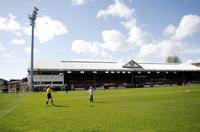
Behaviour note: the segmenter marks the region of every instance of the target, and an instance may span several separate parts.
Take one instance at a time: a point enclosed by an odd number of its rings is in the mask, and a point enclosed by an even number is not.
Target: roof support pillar
[[[96,73],[93,73],[94,77],[94,89],[96,89]]]

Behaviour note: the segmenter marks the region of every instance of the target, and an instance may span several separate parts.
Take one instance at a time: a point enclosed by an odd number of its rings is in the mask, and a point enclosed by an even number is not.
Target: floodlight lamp
[[[33,8],[37,11],[38,11],[40,10],[36,7]]]

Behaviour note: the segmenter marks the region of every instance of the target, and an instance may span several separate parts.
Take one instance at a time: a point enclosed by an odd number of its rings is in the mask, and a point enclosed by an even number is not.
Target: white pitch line
[[[27,97],[25,97],[17,102],[18,103],[14,103],[16,104],[14,105],[4,112],[1,113],[4,113],[0,115],[0,119],[1,118],[6,115],[15,108],[23,102],[26,100],[24,99],[27,99],[31,94],[27,95],[25,96]]]

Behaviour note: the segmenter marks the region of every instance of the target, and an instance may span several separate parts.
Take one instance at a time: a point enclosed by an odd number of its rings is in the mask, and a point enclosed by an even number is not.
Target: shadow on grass
[[[61,105],[55,104],[52,106],[57,107],[71,107],[69,106]]]
[[[96,101],[98,102],[95,101],[94,103],[108,103],[110,102],[99,101],[101,102]]]

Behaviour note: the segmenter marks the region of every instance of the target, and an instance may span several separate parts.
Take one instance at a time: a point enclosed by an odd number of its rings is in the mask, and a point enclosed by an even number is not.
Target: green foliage
[[[89,132],[97,132],[101,131],[106,132],[116,132],[123,131],[121,132],[145,131],[149,132],[162,131],[178,131],[182,132],[195,131],[200,131],[199,121],[200,123],[200,86],[196,86],[194,87],[173,87],[151,88],[126,89],[116,90],[95,90],[94,104],[89,104],[89,100],[88,91],[73,91],[66,94],[65,92],[59,92],[53,93],[54,101],[56,105],[54,106],[51,105],[47,106],[45,105],[46,93],[40,92],[41,93],[23,94],[0,94],[0,130],[3,132],[11,131],[12,132],[32,131],[37,132],[67,132],[65,131],[74,132],[72,131],[78,132],[82,131]],[[186,92],[188,88],[191,92]]]
[[[178,63],[178,64],[182,62],[180,58],[178,57],[180,56],[175,56],[177,55],[173,56],[168,56],[166,60],[167,63]]]

